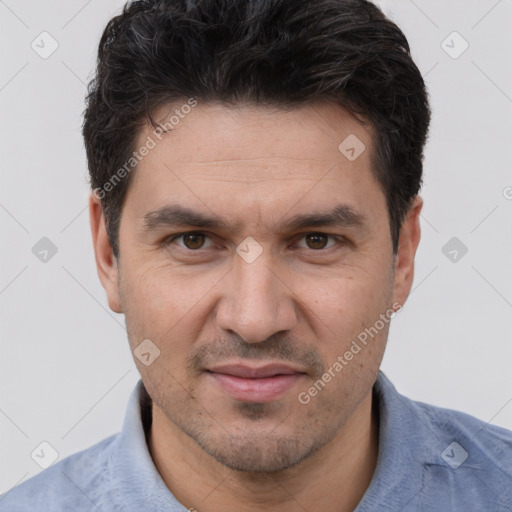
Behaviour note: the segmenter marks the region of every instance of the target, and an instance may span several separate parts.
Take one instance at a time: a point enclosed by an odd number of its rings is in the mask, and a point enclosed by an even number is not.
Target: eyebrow
[[[142,216],[143,220],[143,231],[150,231],[166,227],[193,226],[198,228],[228,231],[234,233],[240,233],[244,223],[233,223],[213,214],[204,214],[180,205],[167,205],[154,211],[149,212]],[[329,226],[364,228],[367,224],[367,217],[348,205],[340,204],[328,211],[297,214],[288,219],[282,219],[273,225],[279,232],[287,230],[295,230],[305,228]]]

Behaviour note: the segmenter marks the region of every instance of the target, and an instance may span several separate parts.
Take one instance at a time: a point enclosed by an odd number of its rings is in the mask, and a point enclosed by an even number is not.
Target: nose
[[[224,282],[224,290],[217,311],[217,322],[219,327],[224,330],[234,332],[240,336],[248,343],[256,343],[264,341],[276,333],[291,330],[297,321],[297,309],[292,290],[286,276],[275,267],[269,259],[262,254],[256,261],[248,263],[236,255],[233,270],[225,277],[229,280]]]

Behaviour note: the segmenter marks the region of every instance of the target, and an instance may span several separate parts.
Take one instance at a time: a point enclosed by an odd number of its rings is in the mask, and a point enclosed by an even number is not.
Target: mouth
[[[207,374],[222,391],[238,401],[261,403],[271,402],[278,399],[293,387],[300,380],[306,376],[305,372],[287,365],[271,363],[257,367],[239,364],[217,366],[207,370]]]

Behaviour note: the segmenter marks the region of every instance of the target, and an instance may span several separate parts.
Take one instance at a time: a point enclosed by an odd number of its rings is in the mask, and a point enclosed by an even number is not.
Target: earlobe
[[[419,221],[421,210],[423,206],[423,201],[420,196],[416,196],[401,226],[397,254],[395,255],[394,268],[394,277],[393,300],[403,306],[410,292],[414,277],[414,263],[416,251],[418,247],[421,236],[421,230]]]
[[[105,220],[102,210],[100,201],[92,192],[89,198],[89,207],[90,221],[97,272],[103,287],[107,294],[108,303],[111,310],[117,313],[123,313],[120,298],[119,285],[118,262],[113,252],[109,238],[106,231]]]

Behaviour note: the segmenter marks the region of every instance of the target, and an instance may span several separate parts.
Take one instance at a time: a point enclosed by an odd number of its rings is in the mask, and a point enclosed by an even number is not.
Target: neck
[[[157,406],[152,405],[153,419],[148,438],[148,445],[156,467],[166,485],[180,503],[198,511],[219,512],[227,510],[243,510],[247,512],[265,512],[317,510],[344,512],[353,511],[369,486],[377,463],[378,447],[378,413],[370,391],[354,413],[332,441],[298,465],[278,473],[247,473],[233,470],[221,464],[201,449],[193,440],[172,424]]]

